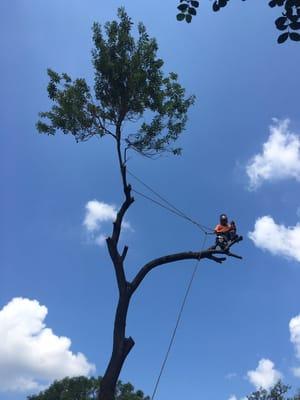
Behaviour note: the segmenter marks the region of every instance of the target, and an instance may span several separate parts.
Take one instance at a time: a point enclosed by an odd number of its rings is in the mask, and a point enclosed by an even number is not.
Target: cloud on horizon
[[[0,310],[0,391],[24,392],[41,390],[52,381],[56,379],[61,379],[67,376],[73,377],[82,375],[86,376],[95,371],[95,366],[89,362],[82,353],[75,354],[70,350],[71,342],[69,338],[55,335],[53,331],[45,325],[44,321],[48,312],[47,308],[36,300],[32,300],[25,298],[14,298]]]

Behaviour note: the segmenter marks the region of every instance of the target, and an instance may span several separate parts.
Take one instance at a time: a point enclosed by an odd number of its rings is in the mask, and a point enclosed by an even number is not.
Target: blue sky
[[[176,1],[153,2],[123,1],[72,1],[2,0],[0,6],[0,39],[3,57],[0,65],[1,87],[1,208],[0,331],[17,335],[9,354],[7,344],[0,345],[0,381],[3,390],[6,381],[16,382],[24,376],[39,381],[41,364],[34,368],[18,358],[18,346],[25,345],[17,333],[19,325],[35,322],[37,331],[43,331],[42,323],[52,330],[54,347],[62,342],[58,337],[65,336],[73,342],[65,345],[62,357],[70,350],[84,372],[94,364],[98,375],[103,373],[110,353],[113,316],[117,293],[112,268],[105,247],[94,244],[83,225],[87,203],[92,200],[117,205],[122,201],[118,171],[112,145],[108,138],[76,144],[71,136],[46,137],[37,133],[35,127],[38,112],[47,110],[50,106],[46,91],[48,67],[92,82],[93,73],[90,60],[92,22],[102,23],[115,17],[118,6],[124,5],[135,22],[144,21],[150,35],[158,39],[160,56],[165,60],[165,71],[176,71],[188,93],[197,95],[196,105],[190,110],[187,128],[180,141],[184,150],[181,158],[167,157],[154,161],[135,156],[130,161],[130,169],[204,225],[215,226],[220,212],[226,212],[237,224],[245,239],[235,250],[244,257],[243,261],[231,259],[222,265],[207,261],[201,263],[157,397],[177,399],[186,398],[227,399],[234,393],[238,399],[256,389],[247,372],[256,370],[260,360],[268,359],[275,365],[261,364],[258,375],[270,379],[280,373],[294,388],[300,387],[300,379],[291,369],[300,367],[298,319],[294,319],[294,328],[289,328],[290,321],[300,314],[299,281],[300,277],[299,190],[299,144],[300,126],[298,92],[299,82],[299,44],[291,42],[278,46],[274,22],[279,10],[271,10],[261,1],[235,2],[216,15],[211,12],[211,2],[202,2],[198,16],[191,25],[179,24],[175,19]],[[127,329],[137,342],[122,372],[122,379],[151,394],[194,262],[182,262],[157,269],[151,274],[133,299]],[[124,231],[123,239],[129,246],[127,273],[130,278],[146,260],[171,252],[200,249],[202,234],[193,226],[138,198],[126,218],[132,228]],[[0,391],[0,400],[17,400],[26,398],[27,392]],[[105,222],[102,231],[109,233],[110,224]],[[41,341],[34,355],[44,351]],[[77,357],[77,352],[85,354],[84,362]],[[253,191],[249,189],[251,175]],[[273,137],[269,128],[273,124]]]

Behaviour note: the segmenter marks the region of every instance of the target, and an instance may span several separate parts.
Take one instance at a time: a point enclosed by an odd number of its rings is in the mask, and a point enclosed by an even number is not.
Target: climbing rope
[[[188,219],[181,214],[177,212],[169,207],[168,207],[154,199],[146,195],[145,194],[134,189],[132,189],[133,192],[146,199],[161,207],[178,216],[182,218],[191,222],[190,219]],[[208,233],[201,225],[196,222],[193,221],[192,223],[198,227],[204,234],[208,234]]]
[[[152,400],[154,400],[159,384],[167,363],[171,350],[173,346],[176,335],[182,316],[186,303],[188,297],[194,280],[199,266],[200,259],[198,259],[195,265],[193,270],[185,292],[177,318],[176,323],[171,336],[167,350],[156,381],[151,399]],[[201,253],[202,252],[206,243],[207,236],[205,234],[201,249]]]
[[[213,234],[214,230],[202,224],[188,216],[186,213],[181,210],[160,194],[149,185],[145,183],[142,179],[138,177],[134,174],[127,168],[127,173],[152,193],[156,196],[159,200],[153,198],[139,191],[132,189],[133,192],[157,205],[179,217],[182,218],[191,223],[201,230],[204,235],[202,246],[200,252],[202,252],[205,246],[208,234]],[[161,366],[157,377],[152,395],[150,400],[154,400],[163,374],[171,351],[174,343],[177,332],[185,307],[187,300],[199,266],[200,259],[198,259],[194,267],[181,303],[174,328],[172,332],[170,340]]]
[[[145,194],[134,189],[132,189],[133,192],[144,198],[165,209],[179,217],[184,219],[196,226],[205,234],[210,234],[214,231],[211,228],[199,223],[190,217],[185,213],[161,195],[141,179],[127,169],[127,173],[131,176],[150,191],[167,205],[165,205],[157,200],[154,199],[149,196],[145,195]]]

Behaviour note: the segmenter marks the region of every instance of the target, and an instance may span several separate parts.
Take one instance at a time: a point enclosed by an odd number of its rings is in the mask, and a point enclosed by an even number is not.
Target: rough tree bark
[[[101,382],[101,387],[98,396],[98,400],[114,400],[116,385],[123,365],[127,357],[136,342],[130,337],[126,337],[126,323],[128,310],[131,298],[149,272],[158,266],[183,260],[198,260],[206,258],[214,261],[220,263],[226,260],[226,257],[218,257],[217,255],[223,255],[241,258],[230,252],[230,247],[235,243],[233,243],[226,249],[222,251],[209,249],[198,252],[194,252],[190,251],[172,254],[154,259],[142,266],[132,281],[128,282],[126,278],[124,263],[128,249],[126,245],[121,253],[119,252],[118,245],[124,217],[127,211],[134,201],[134,199],[131,194],[131,186],[127,183],[126,163],[122,157],[121,149],[120,130],[117,126],[115,138],[116,138],[117,150],[119,164],[122,181],[124,196],[124,200],[117,214],[116,219],[113,224],[113,228],[111,236],[107,238],[107,245],[110,257],[114,266],[119,292],[119,299],[115,315],[113,337],[113,345],[111,357],[107,368]]]

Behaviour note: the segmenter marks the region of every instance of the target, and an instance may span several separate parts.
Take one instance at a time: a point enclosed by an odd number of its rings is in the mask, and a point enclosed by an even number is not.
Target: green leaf
[[[186,17],[185,18],[187,23],[191,23],[192,19],[192,15],[188,14],[184,16]]]
[[[216,12],[220,10],[220,7],[217,1],[214,1],[213,6],[212,8],[214,9],[212,10]]]
[[[300,41],[300,34],[296,32],[293,32],[289,33],[289,36],[291,40],[296,41]]]
[[[294,30],[299,30],[300,28],[300,22],[293,22],[289,24],[289,27]]]
[[[179,13],[179,15],[178,13],[176,17],[178,21],[181,21],[185,19],[185,14],[181,13]]]
[[[193,15],[194,17],[197,13],[197,12],[195,8],[190,7],[188,10],[189,14]]]
[[[186,11],[188,8],[188,4],[180,4],[177,8],[181,11]]]
[[[287,32],[282,34],[278,37],[277,41],[279,44],[283,43],[288,39],[289,35],[289,33]]]
[[[199,1],[196,1],[192,0],[191,3],[192,6],[196,8],[200,7],[199,6]]]
[[[277,29],[282,30],[283,30],[287,29],[287,25],[285,24],[287,21],[287,17],[280,17],[276,19],[275,24],[277,28]]]
[[[272,8],[276,6],[277,4],[276,0],[272,0],[269,2],[269,6]]]

